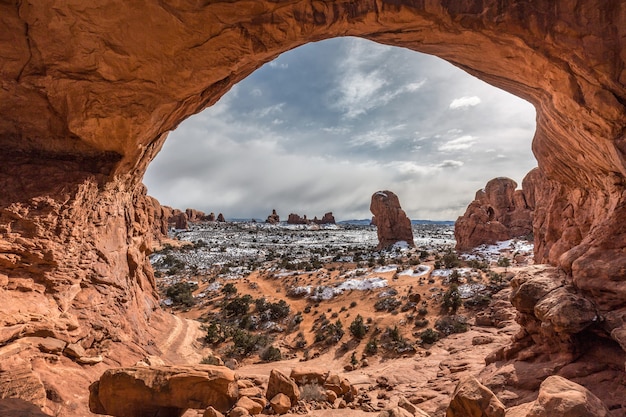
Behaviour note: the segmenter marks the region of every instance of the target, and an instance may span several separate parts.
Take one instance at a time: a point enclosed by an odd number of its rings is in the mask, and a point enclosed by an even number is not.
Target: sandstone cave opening
[[[307,44],[285,53],[257,70],[234,87],[213,106],[187,120],[171,133],[162,150],[151,164],[144,178],[149,193],[164,204],[183,209],[190,207],[208,212],[223,213],[229,219],[248,218],[264,219],[274,208],[286,218],[288,213],[319,215],[332,210],[338,219],[361,219],[369,217],[369,196],[378,189],[394,190],[413,219],[453,220],[463,212],[478,190],[491,178],[502,175],[515,179],[521,187],[521,178],[537,164],[529,147],[535,128],[535,109],[528,102],[481,81],[437,57],[357,38],[345,37]]]

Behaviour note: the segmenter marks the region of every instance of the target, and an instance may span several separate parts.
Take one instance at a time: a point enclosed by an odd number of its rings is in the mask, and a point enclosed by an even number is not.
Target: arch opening
[[[315,214],[333,211],[338,219],[369,218],[369,197],[376,189],[394,189],[401,197],[403,206],[414,219],[452,220],[462,214],[475,192],[494,176],[511,176],[520,184],[524,175],[537,164],[529,147],[535,128],[535,111],[531,104],[479,80],[439,58],[406,49],[389,46],[358,38],[342,37],[304,45],[286,53],[266,64],[235,86],[212,107],[187,120],[171,133],[162,150],[149,167],[144,180],[150,194],[158,198],[161,203],[180,208],[192,207],[207,212],[221,212],[231,218],[265,218],[274,207],[285,216],[290,212]]]

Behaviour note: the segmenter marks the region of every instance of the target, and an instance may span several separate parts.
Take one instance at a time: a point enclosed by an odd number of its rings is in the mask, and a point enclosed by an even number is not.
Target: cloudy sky
[[[439,58],[354,38],[338,38],[306,45],[286,53],[261,68],[237,85],[214,106],[188,119],[170,134],[162,150],[150,166],[144,180],[150,193],[164,204],[183,209],[191,207],[208,212],[223,213],[226,218],[265,218],[274,208],[284,220],[289,213],[307,214],[311,218],[332,210],[337,220],[370,218],[369,206],[371,195],[378,190],[391,190],[399,196],[402,207],[412,219],[455,220],[489,179],[499,176],[508,176],[521,184],[522,177],[537,164],[530,150],[535,127],[535,110],[529,103],[476,79]]]

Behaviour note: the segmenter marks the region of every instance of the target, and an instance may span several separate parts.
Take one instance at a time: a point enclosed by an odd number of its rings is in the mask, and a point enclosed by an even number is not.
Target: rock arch
[[[611,315],[614,329],[626,321],[618,310],[626,308],[625,258],[626,177],[626,7],[623,2],[554,0],[521,1],[477,0],[253,1],[149,0],[86,2],[79,0],[25,1],[1,3],[0,132],[0,281],[5,293],[26,286],[39,298],[59,307],[45,320],[32,324],[25,313],[8,309],[3,323],[18,326],[17,335],[31,333],[34,325],[76,340],[100,334],[89,325],[95,314],[94,303],[111,309],[104,326],[123,329],[139,343],[157,299],[151,270],[146,260],[152,225],[160,217],[160,205],[146,196],[140,178],[170,131],[185,118],[215,103],[230,87],[279,54],[308,42],[349,35],[437,55],[483,80],[532,102],[537,110],[537,131],[532,145],[542,173],[535,189],[535,235],[538,260],[561,265],[578,289],[590,295],[602,311]],[[82,325],[68,330],[58,323],[78,318]],[[573,215],[562,215],[567,206]]]

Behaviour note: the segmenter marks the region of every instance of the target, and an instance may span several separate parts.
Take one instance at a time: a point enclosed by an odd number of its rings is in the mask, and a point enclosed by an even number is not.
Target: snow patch
[[[399,275],[406,276],[417,277],[426,275],[431,270],[429,266],[425,265],[420,265],[414,269],[408,269],[400,273]]]

